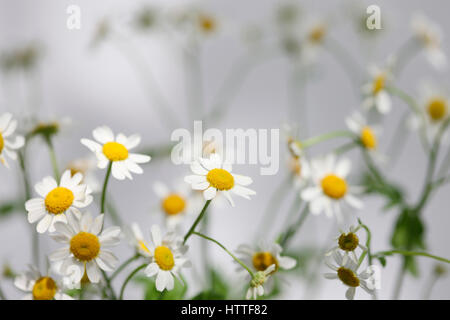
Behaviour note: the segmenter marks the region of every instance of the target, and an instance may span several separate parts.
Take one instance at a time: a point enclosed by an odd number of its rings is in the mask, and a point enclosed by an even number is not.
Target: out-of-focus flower
[[[140,143],[141,139],[140,135],[133,135],[127,138],[124,134],[120,133],[115,137],[111,129],[106,126],[96,128],[93,132],[93,136],[96,141],[94,141],[87,139],[81,139],[81,143],[90,149],[97,157],[98,162],[97,165],[100,169],[106,168],[111,161],[112,167],[112,176],[119,180],[123,180],[126,178],[132,180],[131,173],[142,174],[143,170],[139,165],[150,161],[151,157],[146,155],[131,153],[129,151],[134,148]]]
[[[55,136],[68,129],[72,123],[71,118],[65,117],[58,119],[54,116],[50,118],[52,120],[38,121],[36,124],[34,121],[29,130],[29,137],[31,138],[39,136],[43,138],[45,141],[49,141]]]
[[[161,182],[155,182],[153,186],[154,191],[158,197],[160,202],[160,209],[164,216],[168,230],[173,230],[187,217],[185,216],[193,213],[192,200],[191,202],[190,191],[187,185],[183,184],[172,190],[167,187],[166,185]]]
[[[301,193],[302,199],[309,202],[309,208],[313,214],[318,214],[325,212],[328,217],[336,216],[340,221],[342,218],[341,206],[344,202],[353,207],[358,209],[362,209],[363,203],[351,193],[357,193],[356,189],[348,185],[347,177],[351,169],[351,162],[347,159],[342,159],[338,161],[333,153],[328,155],[311,161],[311,169],[312,181],[314,185],[310,187],[306,187]]]
[[[250,286],[247,292],[246,297],[247,300],[253,299],[256,300],[258,296],[263,296],[265,292],[264,287],[264,285],[270,277],[270,276],[275,270],[276,266],[274,264],[270,266],[265,270],[256,272],[250,282]]]
[[[109,21],[105,18],[98,23],[92,39],[91,42],[90,46],[93,48],[97,46],[105,40],[111,32],[111,27]]]
[[[356,233],[360,228],[359,224],[357,227],[351,226],[346,234],[343,230],[337,239],[336,237],[337,245],[331,248],[326,254],[327,256],[331,255],[336,250],[340,250],[344,251],[344,257],[350,257],[356,263],[358,263],[358,259],[355,252],[358,247],[365,252],[368,249],[363,245],[361,244],[358,237]]]
[[[134,26],[139,30],[142,31],[147,31],[154,28],[159,22],[160,17],[160,13],[159,13],[157,8],[153,7],[145,6],[147,7],[140,8],[135,14],[133,21]]]
[[[369,267],[364,271],[360,273],[357,273],[358,265],[352,259],[348,259],[347,256],[343,256],[339,251],[333,251],[332,256],[337,265],[334,265],[327,260],[326,261],[327,266],[335,272],[331,273],[327,273],[323,276],[328,279],[338,279],[342,281],[348,288],[345,295],[348,300],[353,300],[356,290],[359,286],[372,296],[375,294],[374,277],[375,270],[371,267]]]
[[[70,162],[67,168],[71,173],[72,177],[78,173],[82,173],[83,177],[82,183],[86,184],[92,191],[94,193],[101,192],[101,184],[95,175],[94,170],[97,166],[97,162],[95,157],[91,156],[90,157],[80,158]]]
[[[49,258],[51,262],[63,261],[59,271],[62,274],[71,276],[74,283],[80,283],[85,272],[90,282],[97,283],[100,281],[101,275],[100,269],[107,271],[113,271],[118,260],[111,251],[107,250],[106,248],[118,245],[120,241],[120,235],[121,231],[119,227],[115,226],[103,230],[103,225],[104,215],[102,214],[93,219],[89,213],[85,213],[79,218],[68,212],[67,217],[68,223],[58,222],[55,223],[56,233],[51,235],[54,240],[65,245],[51,254]]]
[[[126,238],[130,244],[140,255],[147,257],[151,257],[151,253],[148,245],[144,238],[143,234],[138,224],[136,223],[132,223],[130,227],[126,227],[124,231]]]
[[[43,233],[48,230],[51,232],[55,231],[54,225],[58,220],[67,224],[67,213],[71,212],[78,216],[80,215],[79,208],[84,208],[90,204],[93,199],[90,188],[81,183],[83,179],[83,175],[79,173],[72,176],[70,170],[66,170],[62,176],[59,185],[52,176],[46,177],[40,182],[35,185],[35,190],[40,197],[29,200],[25,203],[25,207],[28,213],[28,220],[30,224],[39,221],[36,228],[39,233]]]
[[[7,167],[9,166],[6,160],[5,155],[6,155],[13,160],[17,160],[17,154],[15,150],[19,149],[24,146],[25,142],[25,138],[19,135],[14,137],[13,135],[17,127],[17,120],[13,120],[11,113],[6,113],[0,116],[0,162]]]
[[[25,292],[27,294],[21,299],[26,300],[73,300],[73,298],[63,292],[61,288],[53,278],[47,275],[45,276],[41,275],[39,271],[33,266],[29,266],[29,270],[17,276],[14,281],[14,285],[20,290]]]
[[[352,132],[356,134],[360,142],[367,150],[372,151],[376,150],[378,146],[378,137],[379,129],[369,126],[365,118],[358,112],[354,112],[351,116],[346,119],[347,126]]]
[[[441,30],[439,26],[425,16],[421,14],[414,14],[411,20],[411,26],[414,33],[417,38],[424,47],[427,59],[431,65],[435,68],[439,70],[445,68],[447,65],[447,58],[445,54],[442,49],[442,41],[443,35]]]
[[[185,176],[185,182],[190,183],[193,190],[202,190],[205,200],[211,200],[216,196],[218,191],[224,194],[232,206],[235,205],[230,193],[233,193],[249,200],[251,195],[255,195],[257,193],[245,187],[252,183],[252,178],[231,173],[232,169],[232,165],[228,163],[224,163],[218,154],[212,154],[209,159],[204,158],[200,158],[192,163],[191,168],[194,175]]]
[[[390,74],[388,70],[384,70],[374,66],[369,67],[369,74],[371,77],[371,81],[365,84],[362,89],[366,97],[363,102],[363,109],[369,110],[375,108],[379,113],[384,114],[388,113],[391,109],[391,98],[386,89],[387,83],[390,78]]]
[[[0,64],[4,71],[12,71],[18,69],[26,70],[30,70],[34,68],[38,61],[41,54],[40,50],[37,45],[33,44],[21,48],[15,49],[9,52],[4,53],[0,58]]]
[[[175,233],[170,232],[163,237],[159,226],[155,225],[151,229],[151,233],[152,243],[149,249],[152,254],[151,263],[145,268],[144,273],[149,277],[156,276],[156,289],[161,292],[165,289],[171,291],[174,287],[174,277],[180,279],[179,270],[184,267],[190,267],[191,263],[184,256],[189,247],[182,245],[182,239],[176,236]]]

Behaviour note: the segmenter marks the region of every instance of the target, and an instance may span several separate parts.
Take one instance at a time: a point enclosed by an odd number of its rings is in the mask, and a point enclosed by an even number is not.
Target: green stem
[[[119,299],[122,300],[123,300],[123,297],[125,289],[128,283],[135,275],[137,273],[141,270],[145,268],[148,264],[142,264],[131,272],[126,279],[121,288],[120,293]]]
[[[211,202],[211,200],[207,200],[203,208],[195,221],[187,233],[184,238],[183,244],[185,244],[189,237],[194,233],[195,229],[199,223],[202,219],[208,207]]]
[[[342,137],[346,137],[353,138],[354,136],[355,135],[351,132],[349,131],[345,131],[341,130],[343,131],[334,131],[310,138],[301,142],[301,146],[305,149],[317,144],[320,143],[336,138]]]
[[[296,233],[298,232],[308,216],[310,211],[308,206],[305,206],[302,211],[297,222],[290,226],[288,230],[283,234],[280,240],[280,246],[284,248],[284,247],[288,245],[289,242]]]
[[[131,263],[137,259],[138,259],[140,255],[139,254],[135,254],[135,255],[131,257],[121,264],[111,276],[110,279],[110,281],[114,281],[112,280],[124,269]]]
[[[105,271],[103,270],[101,270],[103,277],[106,283],[106,287],[107,287],[110,293],[111,297],[113,300],[117,300],[117,297],[111,285],[111,281],[108,277]]]
[[[109,162],[108,169],[107,167],[107,172],[105,176],[102,192],[101,201],[101,212],[99,213],[105,213],[105,207],[106,193],[109,180],[111,174],[112,166],[112,162]]]
[[[51,138],[47,138],[46,141],[49,151],[50,158],[54,174],[54,176],[57,182],[61,181],[60,180],[60,173],[57,159],[53,144]]]
[[[193,232],[193,234],[194,234],[205,239],[210,241],[213,242],[219,246],[226,252],[238,263],[246,270],[247,270],[250,275],[253,279],[254,276],[254,273],[251,271],[249,267],[244,264],[241,260],[234,255],[219,242],[216,240],[207,236],[197,232]]]
[[[373,256],[379,257],[377,256],[389,256],[395,254],[399,254],[403,256],[421,256],[426,257],[443,262],[448,263],[450,264],[450,260],[445,258],[434,255],[424,252],[413,251],[399,250],[392,250],[388,251],[376,252]]]
[[[337,155],[339,156],[351,150],[358,145],[355,141],[351,141],[351,142],[346,143],[335,149],[334,150],[333,152]]]
[[[366,255],[368,256],[368,259],[369,265],[372,265],[372,256],[370,246],[371,248],[371,232],[369,228],[364,224],[362,222],[359,218],[358,221],[361,227],[366,231],[367,235],[366,243],[365,245],[367,249],[368,250],[364,251],[360,257],[358,264],[358,268],[361,265]]]
[[[397,277],[397,279],[395,283],[393,295],[393,300],[398,300],[400,296],[401,289],[404,282],[404,279],[406,274],[405,269],[406,271],[406,262],[405,258],[404,258],[399,270]]]

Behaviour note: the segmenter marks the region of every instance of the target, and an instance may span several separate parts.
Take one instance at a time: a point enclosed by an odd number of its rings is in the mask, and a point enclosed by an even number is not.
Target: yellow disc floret
[[[355,233],[350,232],[346,234],[345,233],[341,234],[338,240],[339,247],[341,250],[348,251],[354,251],[357,247],[359,244],[359,239]]]
[[[345,284],[350,287],[357,287],[361,284],[359,279],[353,271],[347,268],[341,267],[337,270],[337,274],[340,280]]]
[[[159,267],[161,269],[167,271],[171,270],[174,267],[175,263],[172,251],[167,247],[165,246],[157,246],[155,250],[154,255],[155,261]]]
[[[258,252],[253,255],[252,261],[254,268],[258,271],[263,271],[267,269],[269,267],[274,264],[275,268],[274,272],[278,271],[278,262],[276,258],[269,252]]]
[[[234,186],[234,177],[227,171],[223,169],[216,168],[208,172],[207,177],[206,177],[211,186],[217,189],[222,191],[225,190],[229,190],[233,188]]]
[[[333,174],[331,174],[326,176],[322,179],[321,184],[324,194],[334,199],[339,199],[345,196],[345,195],[347,191],[347,184],[345,180]]]
[[[0,154],[1,154],[4,147],[4,139],[1,132],[0,133]]]
[[[122,161],[128,159],[128,155],[129,155],[127,148],[123,145],[119,143],[115,142],[109,142],[103,145],[103,154],[111,161]]]
[[[183,197],[182,197],[177,194],[171,194],[162,200],[162,207],[164,211],[167,215],[175,215],[181,213],[184,209],[186,205],[186,203]]]
[[[216,28],[216,22],[213,17],[206,15],[200,15],[199,20],[199,25],[202,31],[209,33],[214,31]]]
[[[314,28],[313,28],[309,34],[309,38],[310,42],[314,43],[318,43],[321,42],[324,37],[326,32],[326,28],[322,25],[319,25]]]
[[[74,195],[72,191],[64,187],[57,187],[48,193],[45,199],[45,205],[48,212],[57,215],[62,213],[69,209],[72,204],[74,200]]]
[[[36,281],[33,287],[32,291],[32,295],[34,300],[52,300],[56,294],[57,288],[55,281],[52,278],[48,277],[42,277],[37,280]]]
[[[85,262],[90,261],[96,258],[100,252],[100,244],[99,240],[97,236],[93,234],[85,232],[81,232],[71,238],[70,245],[70,250],[73,255],[79,260]]]
[[[427,107],[427,110],[428,114],[432,121],[437,121],[441,120],[446,116],[447,112],[447,104],[445,100],[441,98],[435,98],[437,99],[432,99],[429,103]]]
[[[379,74],[381,75],[376,76],[373,82],[373,93],[374,95],[378,93],[385,88],[385,75],[383,74]]]
[[[368,149],[375,149],[377,146],[377,140],[376,136],[373,131],[369,126],[365,126],[361,131],[361,135],[360,138],[363,145]]]

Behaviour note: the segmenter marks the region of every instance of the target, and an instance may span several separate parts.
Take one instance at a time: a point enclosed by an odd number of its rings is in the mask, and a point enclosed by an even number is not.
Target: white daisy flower
[[[417,38],[421,43],[425,50],[426,57],[429,62],[434,68],[439,69],[444,69],[447,65],[447,58],[445,54],[442,49],[442,42],[443,34],[441,28],[431,20],[421,14],[414,14],[411,20],[411,27]]]
[[[73,298],[66,294],[62,292],[61,287],[57,283],[57,281],[48,275],[44,276],[33,266],[29,266],[29,270],[17,276],[14,281],[14,285],[22,291],[26,292],[26,295],[21,299],[26,300],[73,300]]]
[[[141,255],[147,257],[151,257],[151,253],[148,245],[144,238],[143,234],[138,224],[136,223],[132,223],[130,227],[125,228],[124,233],[130,245]]]
[[[324,20],[320,18],[315,18],[310,20],[305,28],[306,32],[302,43],[301,54],[301,59],[304,64],[309,64],[314,63],[317,59],[319,52],[323,47],[324,42],[327,34],[328,27]]]
[[[371,81],[363,86],[362,90],[366,97],[363,103],[363,109],[369,110],[374,108],[381,114],[386,114],[390,112],[392,103],[391,98],[389,94],[386,90],[386,82],[389,80],[390,76],[389,72],[386,70],[382,70],[375,66],[371,66],[369,69],[369,73],[371,77]]]
[[[124,134],[120,133],[115,137],[111,129],[106,126],[96,128],[93,132],[93,137],[97,142],[87,139],[82,139],[81,143],[90,149],[97,157],[98,162],[97,165],[101,170],[107,167],[109,163],[112,163],[112,176],[119,180],[124,180],[125,178],[132,179],[131,173],[142,174],[143,170],[139,165],[150,161],[151,157],[146,155],[131,153],[129,151],[134,148],[140,143],[141,139],[139,135],[134,135],[127,137]]]
[[[192,175],[185,177],[185,182],[190,183],[193,190],[202,190],[205,200],[211,200],[217,195],[217,191],[220,191],[228,200],[233,207],[235,205],[230,193],[233,193],[250,200],[250,196],[257,194],[252,190],[245,187],[252,183],[252,178],[231,173],[232,169],[231,164],[222,162],[221,157],[217,154],[212,154],[210,159],[200,158],[192,163],[191,169],[195,175]]]
[[[357,263],[358,259],[356,255],[356,249],[359,247],[362,251],[367,251],[367,247],[360,243],[360,241],[356,233],[361,227],[359,224],[357,227],[351,226],[348,232],[341,231],[341,234],[335,240],[337,241],[337,245],[331,248],[326,254],[326,256],[332,255],[333,252],[337,250],[342,250],[345,257],[350,257],[353,261]]]
[[[348,186],[347,177],[351,169],[351,162],[347,159],[342,159],[338,161],[333,153],[329,155],[313,160],[311,164],[313,186],[305,188],[301,193],[301,198],[309,203],[309,208],[313,214],[318,214],[325,212],[328,217],[336,216],[340,221],[342,218],[341,205],[344,202],[357,209],[361,209],[363,205],[361,201],[352,194],[357,192],[357,188]]]
[[[85,273],[91,283],[99,283],[101,276],[100,269],[108,272],[114,270],[115,265],[118,261],[111,251],[105,249],[119,244],[121,229],[116,226],[110,227],[102,231],[103,225],[104,215],[102,214],[93,219],[89,213],[82,214],[80,219],[68,212],[67,216],[68,224],[60,222],[55,223],[56,234],[50,236],[55,240],[66,245],[51,254],[49,258],[51,262],[63,261],[59,271],[66,276],[71,275],[74,283],[79,283]]]
[[[66,170],[62,176],[59,185],[52,176],[46,177],[40,182],[35,185],[35,190],[40,197],[29,200],[25,203],[25,207],[28,213],[28,220],[30,224],[39,221],[36,228],[39,233],[51,232],[55,232],[54,224],[58,221],[67,222],[66,216],[69,211],[78,216],[80,213],[78,209],[86,207],[91,203],[93,199],[90,188],[81,183],[83,179],[83,175],[79,172],[72,177],[70,170]]]
[[[250,286],[247,292],[246,297],[247,300],[253,299],[256,300],[259,296],[263,296],[265,292],[264,287],[263,285],[266,283],[270,276],[274,271],[275,271],[276,267],[273,263],[273,265],[269,266],[266,270],[255,273],[253,278],[250,282]]]
[[[421,96],[420,101],[421,108],[419,113],[412,114],[408,121],[408,127],[412,130],[416,130],[425,129],[428,135],[429,141],[433,140],[438,131],[441,124],[447,120],[449,116],[449,112],[450,100],[448,94],[441,89],[429,83],[424,83],[420,89]]]
[[[348,288],[345,295],[348,300],[353,300],[357,287],[361,287],[363,289],[368,293],[373,296],[375,295],[375,270],[373,267],[369,267],[364,271],[360,273],[357,273],[358,265],[352,259],[348,259],[347,256],[343,256],[339,251],[333,251],[332,255],[337,265],[333,265],[327,260],[325,261],[327,266],[335,272],[331,273],[324,273],[325,278],[330,279],[338,279],[342,281]]]
[[[193,200],[190,195],[190,191],[187,185],[183,184],[172,190],[163,183],[161,182],[155,182],[153,186],[154,191],[158,197],[160,202],[160,211],[164,215],[167,227],[169,230],[173,230],[182,223],[186,216],[196,212],[202,208],[197,205],[193,207],[194,204],[198,204],[198,202]]]
[[[71,171],[72,177],[77,173],[82,173],[84,178],[82,182],[88,186],[92,191],[93,193],[97,193],[101,191],[101,187],[102,187],[100,182],[95,175],[94,171],[97,166],[97,162],[96,157],[92,156],[90,157],[80,158],[73,161],[68,164],[67,169]]]
[[[13,140],[13,135],[17,127],[17,120],[13,120],[11,113],[6,113],[0,116],[0,162],[7,167],[9,166],[6,160],[5,155],[6,155],[13,160],[17,160],[17,155],[16,150],[24,146],[25,142],[24,137],[17,135]]]
[[[144,270],[145,276],[151,277],[156,276],[156,289],[161,292],[165,289],[169,291],[174,288],[174,277],[180,279],[179,273],[181,268],[191,266],[190,261],[184,257],[184,256],[189,247],[182,245],[182,239],[178,237],[172,232],[167,233],[163,238],[159,226],[153,225],[151,229],[151,233],[152,243],[149,248],[151,253],[152,253],[151,262]]]

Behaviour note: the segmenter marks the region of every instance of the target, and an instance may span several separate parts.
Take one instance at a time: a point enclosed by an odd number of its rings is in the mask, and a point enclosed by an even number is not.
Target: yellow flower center
[[[165,246],[160,246],[155,249],[154,255],[155,261],[158,265],[160,269],[167,271],[171,270],[174,267],[175,263],[172,251],[167,247]]]
[[[381,75],[376,76],[373,82],[373,93],[374,95],[378,93],[382,90],[384,89],[385,85],[385,75],[383,74],[379,74]]]
[[[175,215],[183,211],[186,205],[184,198],[176,194],[171,194],[164,199],[163,199],[162,203],[162,207],[164,211],[167,215]]]
[[[74,200],[74,195],[72,191],[64,187],[58,187],[49,192],[45,199],[45,205],[48,212],[57,215],[63,213],[68,209],[69,209],[72,204]]]
[[[258,252],[253,255],[252,261],[254,268],[258,271],[263,271],[267,269],[271,265],[275,264],[275,269],[273,273],[277,271],[278,269],[278,262],[276,258],[269,252]]]
[[[309,35],[309,40],[313,43],[317,43],[321,42],[324,37],[326,32],[326,28],[325,27],[321,25],[322,26],[318,26],[312,29]]]
[[[0,154],[1,154],[4,147],[4,141],[1,131],[0,133]]]
[[[203,31],[208,33],[214,31],[216,28],[216,21],[210,16],[205,15],[201,15],[199,18],[199,25],[200,27]]]
[[[359,243],[359,239],[355,233],[350,232],[346,234],[345,233],[341,234],[338,240],[339,247],[341,250],[348,251],[354,251],[357,247]]]
[[[138,240],[138,244],[139,248],[146,252],[150,254],[151,253],[146,244],[143,240]]]
[[[79,232],[77,235],[73,236],[70,242],[70,250],[73,255],[79,260],[85,262],[90,261],[98,256],[100,249],[100,244],[99,240],[97,236],[93,234],[85,232]]]
[[[119,143],[115,142],[109,142],[103,145],[103,154],[111,161],[122,161],[128,159],[128,151],[125,146]]]
[[[222,191],[225,190],[229,190],[233,188],[234,184],[234,177],[227,171],[223,169],[219,169],[217,168],[209,171],[206,178],[210,185],[217,189]]]
[[[33,299],[36,300],[52,300],[54,297],[57,290],[57,287],[55,282],[52,278],[48,277],[42,277],[37,280],[36,281],[33,287],[32,291]]]
[[[428,103],[427,111],[430,117],[433,121],[437,121],[441,120],[446,116],[447,112],[447,104],[445,100],[441,98],[438,98],[431,100],[429,104]]]
[[[323,191],[327,196],[332,198],[335,199],[339,199],[343,197],[346,193],[347,191],[347,184],[345,180],[333,174],[331,174],[326,176],[326,177],[322,179],[321,184]]]
[[[377,146],[377,139],[373,131],[369,126],[366,126],[362,129],[360,138],[363,145],[368,149],[375,149]]]
[[[341,281],[348,286],[353,287],[357,287],[360,285],[360,281],[359,279],[353,271],[347,268],[341,267],[337,270],[337,272],[338,276]]]

